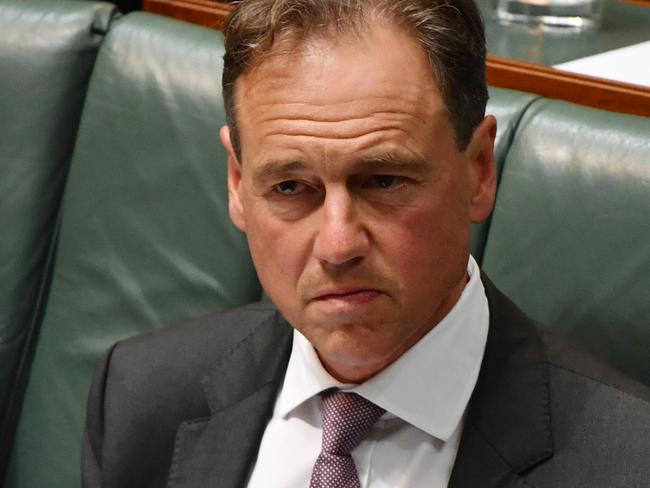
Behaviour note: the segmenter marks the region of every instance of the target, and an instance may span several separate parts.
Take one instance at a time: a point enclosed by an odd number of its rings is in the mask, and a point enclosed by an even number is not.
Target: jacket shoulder
[[[650,402],[650,388],[646,385],[629,377],[612,367],[575,344],[570,340],[555,334],[545,328],[541,328],[540,332],[547,354],[547,361],[552,371],[561,374],[569,375],[587,382],[597,383],[610,388],[612,392],[635,397],[644,402]]]
[[[204,350],[213,357],[226,349],[229,344],[238,342],[246,336],[250,334],[263,322],[276,313],[276,309],[272,303],[267,301],[261,301],[224,311],[213,312],[175,325],[128,338],[117,343],[113,354],[113,360],[127,356],[135,359],[140,357],[153,358],[160,354],[165,355],[166,364],[172,365],[177,358],[185,367],[190,356],[182,355],[168,356],[173,352],[180,353],[187,349],[199,353]],[[201,353],[195,359],[200,361]]]
[[[562,486],[583,487],[604,487],[617,486],[640,487],[650,479],[650,465],[647,461],[647,456],[650,451],[650,392],[648,387],[625,376],[569,342],[543,330],[541,336],[547,352],[549,394],[554,452],[554,456],[531,473],[530,481],[538,482],[540,486],[550,486],[548,480],[562,481]]]
[[[152,400],[161,395],[166,396],[181,394],[188,399],[204,396],[189,394],[189,385],[199,389],[203,377],[210,373],[218,359],[253,334],[277,313],[271,302],[257,302],[252,304],[222,312],[215,312],[183,323],[130,338],[117,343],[110,353],[110,387],[115,388],[124,388],[130,391],[138,391]]]
[[[518,472],[520,485],[538,488],[576,488],[645,487],[650,477],[650,465],[647,461],[647,454],[650,450],[650,393],[647,386],[630,379],[530,318],[496,288],[487,278],[483,276],[490,312],[491,325],[483,368],[491,367],[482,386],[483,407],[489,402],[491,417],[479,412],[474,414],[479,427],[504,460]],[[520,452],[527,455],[528,463],[521,463]],[[520,429],[527,430],[523,437]]]
[[[101,476],[101,486],[109,487],[134,486],[165,486],[178,426],[184,421],[210,416],[210,411],[202,380],[212,373],[220,358],[237,348],[251,336],[271,337],[284,329],[284,323],[278,319],[277,311],[270,302],[260,302],[224,312],[214,313],[174,326],[127,339],[117,343],[108,351],[96,369],[89,396],[82,459],[84,486],[98,486],[98,480]]]

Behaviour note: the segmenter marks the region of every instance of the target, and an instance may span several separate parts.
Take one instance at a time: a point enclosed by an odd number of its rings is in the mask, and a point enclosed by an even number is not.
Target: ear
[[[228,154],[227,163],[228,194],[229,196],[229,213],[231,220],[236,227],[242,231],[246,230],[245,220],[241,196],[241,166],[234,151],[230,135],[230,128],[225,124],[220,130],[220,138],[222,143]]]
[[[494,143],[496,136],[497,124],[494,116],[488,115],[475,130],[466,151],[470,164],[470,184],[469,215],[472,222],[477,223],[481,222],[489,216],[493,208],[496,194],[497,177],[494,156]]]

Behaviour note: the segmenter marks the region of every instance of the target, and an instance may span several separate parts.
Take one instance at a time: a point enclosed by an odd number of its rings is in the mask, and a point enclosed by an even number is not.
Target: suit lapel
[[[284,376],[290,352],[292,333],[288,325],[277,313],[253,329],[246,338],[232,347],[229,353],[222,357],[212,374],[204,379],[204,388],[211,411],[211,417],[186,421],[178,429],[168,484],[168,488],[204,488],[208,487],[231,488],[243,486],[256,455],[266,425],[272,413],[277,391]]]
[[[553,455],[553,450],[549,407],[548,374],[543,345],[539,334],[529,318],[496,289],[487,278],[483,277],[490,310],[490,324],[485,354],[478,381],[468,408],[467,418],[449,488],[473,488],[477,486],[500,487],[524,486],[519,474]]]

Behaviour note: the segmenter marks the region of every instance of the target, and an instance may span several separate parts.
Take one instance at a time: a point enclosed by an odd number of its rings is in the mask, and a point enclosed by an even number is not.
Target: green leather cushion
[[[650,119],[607,112],[549,100],[541,100],[532,105],[522,120],[505,162],[500,187],[484,254],[483,268],[496,284],[528,313],[555,329],[565,333],[627,373],[650,384]]]
[[[498,88],[490,87],[489,92],[490,97],[485,113],[493,115],[497,118],[497,134],[495,144],[495,160],[498,174],[500,174],[507,152],[522,115],[531,102],[539,97],[532,94]],[[473,225],[472,230],[472,254],[480,264],[483,256],[486,235],[489,227],[490,219],[482,223]]]
[[[89,78],[104,31],[115,11],[109,3],[39,0],[0,0],[0,308],[0,419],[6,413],[5,408],[15,376],[17,365],[33,314],[50,244]],[[7,441],[6,425],[0,431],[0,442]]]
[[[79,457],[86,398],[92,371],[102,352],[117,340],[217,309],[259,299],[260,289],[242,234],[231,225],[227,214],[226,161],[218,137],[219,127],[226,122],[219,89],[223,50],[219,32],[143,13],[133,13],[114,23],[101,48],[88,93],[63,205],[63,217],[51,289],[9,469],[5,488],[30,487],[72,488],[79,485]]]

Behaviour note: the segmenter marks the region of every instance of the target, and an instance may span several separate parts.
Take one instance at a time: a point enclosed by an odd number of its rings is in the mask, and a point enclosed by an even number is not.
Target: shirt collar
[[[357,393],[385,409],[389,413],[443,441],[448,440],[460,423],[478,377],[486,341],[489,321],[489,310],[477,263],[470,255],[467,269],[470,278],[459,300],[444,318],[416,344],[386,368],[367,381],[359,385],[342,383],[333,378],[323,367],[313,347],[301,333],[294,329],[294,339],[290,358],[283,385],[276,404],[277,413],[284,417],[290,415],[296,407],[326,389],[334,387]]]

